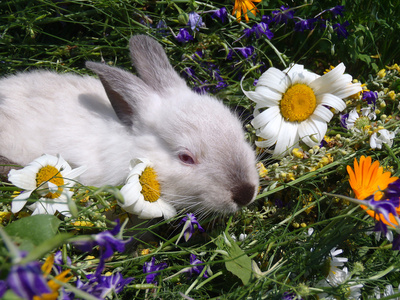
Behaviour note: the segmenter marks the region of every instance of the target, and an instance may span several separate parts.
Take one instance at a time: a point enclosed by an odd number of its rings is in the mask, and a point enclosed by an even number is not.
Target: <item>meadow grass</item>
[[[378,130],[379,125],[393,132],[399,125],[398,112],[400,85],[399,69],[392,68],[400,54],[400,4],[396,1],[378,1],[356,0],[350,3],[330,1],[303,2],[263,1],[257,4],[259,12],[248,21],[238,22],[231,14],[235,1],[187,1],[183,0],[149,1],[83,1],[33,1],[15,0],[0,3],[0,75],[7,75],[17,72],[42,68],[64,73],[92,74],[83,67],[86,60],[98,61],[132,70],[127,44],[131,35],[145,34],[156,38],[163,46],[173,66],[196,91],[214,94],[239,113],[244,121],[247,139],[253,144],[257,137],[250,123],[254,105],[241,91],[240,81],[244,75],[243,88],[248,91],[264,71],[273,66],[282,70],[295,62],[320,75],[331,66],[343,62],[346,66],[346,71],[370,90],[378,92],[377,101],[376,123],[369,125]],[[400,261],[398,251],[392,249],[392,243],[384,237],[378,240],[373,232],[375,221],[358,206],[340,198],[328,196],[324,192],[354,196],[349,184],[346,168],[363,155],[372,157],[395,176],[400,174],[399,137],[394,137],[392,146],[384,144],[382,149],[371,149],[369,130],[354,132],[341,127],[339,113],[329,122],[325,145],[321,148],[307,148],[298,156],[295,151],[277,160],[261,149],[257,149],[259,160],[267,169],[260,173],[261,188],[256,201],[235,215],[201,220],[203,234],[196,229],[190,241],[178,240],[182,230],[181,220],[185,212],[169,221],[123,229],[125,239],[134,234],[137,242],[130,253],[115,253],[106,263],[105,273],[121,273],[125,277],[135,277],[118,295],[112,293],[107,297],[117,299],[317,299],[325,296],[331,299],[362,299],[375,298],[377,288],[384,299],[400,297]],[[72,240],[107,230],[113,223],[105,218],[105,211],[114,208],[119,187],[94,188],[77,185],[74,196],[78,216],[57,221],[51,217],[32,221],[45,238],[32,238],[30,234],[21,236],[19,226],[7,231],[21,249],[29,250],[29,259],[43,261],[47,255],[61,249],[64,256],[70,256],[72,274],[86,281],[86,275],[94,272],[99,262],[99,253],[94,251],[91,259],[71,246]],[[0,219],[5,229],[16,223],[27,227],[30,212],[26,209],[13,216],[10,212],[12,193],[20,190],[4,180],[0,188]],[[263,16],[276,16],[282,4],[295,15],[269,25],[273,38],[263,34],[246,37],[244,31],[261,22]],[[338,284],[326,284],[334,247],[344,251],[338,255],[349,260],[338,267],[348,269],[347,277]],[[12,266],[12,250],[0,245],[0,280],[5,280]],[[167,263],[156,278],[157,284],[147,282],[142,266],[154,257],[157,264]],[[182,269],[194,267],[190,263],[190,254],[195,254],[205,268],[191,276]],[[295,30],[295,22],[316,17],[321,23],[311,29]],[[187,25],[190,12],[198,12],[205,25],[193,30]],[[347,103],[346,113],[365,104],[360,95]],[[186,28],[194,39],[180,43],[176,37],[180,28]],[[225,6],[228,13],[225,21],[213,16],[214,11]],[[335,25],[347,22],[347,36],[340,35]],[[329,9],[344,4],[344,13],[335,16]],[[390,284],[396,289],[384,298],[383,289]],[[62,285],[67,289],[75,287],[74,279]],[[148,241],[141,237],[150,232],[156,237]],[[9,290],[3,299],[17,299]],[[79,298],[92,299],[89,294],[81,293]],[[162,20],[167,27],[158,26]],[[350,293],[354,288],[359,294]]]

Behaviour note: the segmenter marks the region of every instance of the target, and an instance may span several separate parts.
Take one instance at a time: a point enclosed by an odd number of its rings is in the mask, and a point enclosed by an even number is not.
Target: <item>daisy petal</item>
[[[265,86],[282,93],[286,92],[286,91],[290,84],[290,79],[288,75],[278,69],[271,67],[266,72],[262,74],[258,81],[257,86]]]
[[[298,141],[298,136],[297,127],[298,127],[296,123],[288,122],[283,120],[281,124],[280,130],[276,145],[274,151],[274,156],[278,156],[285,153],[288,149],[289,148],[295,146],[295,145]]]
[[[318,106],[317,106],[313,113],[314,115],[318,116],[325,121],[328,122],[332,119],[333,115],[333,112],[332,112],[324,106],[320,105]]]
[[[279,107],[275,106],[277,107],[272,107],[264,111],[256,116],[251,122],[251,123],[255,129],[259,129],[261,127],[266,125],[278,116],[280,113]]]
[[[340,98],[334,95],[330,94],[322,94],[317,97],[317,103],[331,107],[338,111],[343,111],[346,107],[346,105],[344,101]]]

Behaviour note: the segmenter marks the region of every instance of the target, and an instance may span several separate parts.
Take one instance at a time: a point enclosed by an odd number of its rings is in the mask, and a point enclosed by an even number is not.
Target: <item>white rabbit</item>
[[[192,92],[173,69],[161,45],[148,36],[137,35],[130,39],[130,53],[139,77],[119,68],[111,67],[101,63],[87,62],[86,66],[97,74],[100,80],[89,76],[80,76],[72,74],[59,74],[48,71],[32,71],[9,76],[0,80],[0,163],[27,164],[44,153],[55,155],[59,153],[74,167],[84,165],[89,168],[80,178],[80,182],[86,185],[123,185],[129,170],[129,163],[132,158],[145,157],[153,162],[161,185],[162,197],[178,209],[184,208],[203,213],[232,213],[253,201],[258,190],[258,176],[255,166],[255,155],[250,146],[246,143],[241,123],[235,115],[216,98]],[[3,174],[8,170],[2,169]]]

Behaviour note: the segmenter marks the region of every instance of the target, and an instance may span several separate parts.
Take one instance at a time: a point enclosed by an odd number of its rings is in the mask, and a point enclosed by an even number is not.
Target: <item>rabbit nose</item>
[[[250,203],[252,200],[254,196],[255,192],[255,186],[252,184],[246,182],[235,186],[232,190],[232,200],[237,204],[240,206],[244,206]]]

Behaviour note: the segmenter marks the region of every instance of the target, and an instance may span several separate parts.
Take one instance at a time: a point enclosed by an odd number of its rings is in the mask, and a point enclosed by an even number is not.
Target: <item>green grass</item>
[[[106,264],[106,270],[136,278],[117,298],[122,299],[146,299],[151,298],[176,299],[187,297],[195,299],[282,299],[285,292],[307,299],[315,299],[323,291],[340,299],[346,299],[347,286],[362,284],[362,298],[366,300],[376,287],[383,289],[388,283],[397,289],[400,283],[400,263],[398,251],[392,251],[390,242],[383,237],[379,242],[371,232],[375,222],[360,208],[343,200],[326,196],[324,192],[351,196],[346,167],[362,155],[370,155],[395,175],[400,175],[399,137],[394,138],[394,146],[372,151],[369,145],[369,135],[352,133],[342,128],[337,113],[328,127],[330,142],[325,148],[301,158],[290,155],[280,160],[273,160],[266,153],[259,156],[269,173],[261,179],[262,188],[256,202],[233,216],[201,221],[206,233],[197,233],[187,242],[175,243],[182,229],[178,222],[184,215],[177,216],[171,223],[163,222],[144,227],[124,228],[124,236],[135,234],[139,241],[131,253],[114,255]],[[392,131],[399,126],[398,113],[399,95],[392,101],[387,91],[400,92],[400,75],[392,70],[383,79],[376,75],[379,70],[395,63],[400,54],[400,4],[396,1],[376,1],[358,0],[346,3],[344,15],[332,20],[326,28],[319,27],[312,31],[295,32],[293,20],[271,27],[274,36],[270,41],[265,37],[258,39],[242,37],[243,31],[286,3],[282,1],[263,1],[257,5],[260,12],[248,22],[238,23],[231,15],[234,1],[109,1],[29,1],[15,0],[0,3],[0,75],[40,68],[83,74],[91,73],[83,67],[86,60],[104,61],[108,64],[132,69],[127,44],[131,34],[146,34],[156,38],[164,47],[175,69],[182,74],[187,67],[194,69],[199,80],[188,80],[193,88],[205,81],[211,92],[242,113],[244,119],[251,116],[254,105],[240,90],[240,79],[246,74],[243,85],[246,90],[251,89],[254,81],[271,65],[283,70],[292,62],[304,64],[306,68],[321,75],[329,66],[344,62],[347,72],[374,91],[379,91],[377,123]],[[117,193],[115,188],[102,191],[90,187],[78,187],[75,197],[79,218],[91,222],[79,225],[65,219],[53,226],[56,234],[50,232],[48,241],[30,241],[27,237],[17,241],[19,246],[31,250],[31,258],[42,261],[47,254],[59,249],[71,257],[73,274],[82,276],[93,271],[98,263],[98,253],[94,251],[95,263],[91,264],[84,260],[86,256],[70,246],[71,236],[59,235],[68,232],[77,237],[102,231],[111,225],[98,205],[111,206]],[[330,251],[334,246],[345,251],[339,256],[348,258],[346,265],[351,275],[349,280],[337,287],[323,287],[318,283],[326,277],[326,265]],[[187,24],[187,14],[192,11],[200,12],[206,27],[195,33],[193,42],[180,43],[171,35]],[[331,1],[316,1],[312,4],[295,1],[290,3],[299,18],[310,18],[341,3]],[[143,264],[155,256],[158,263],[165,262],[169,266],[160,272],[157,285],[146,285]],[[190,266],[189,256],[195,253],[209,270],[208,280],[200,275],[188,276],[178,271]],[[18,189],[4,181],[0,187],[0,211],[9,212],[12,192]],[[0,279],[5,279],[12,265],[12,252],[0,246]],[[237,54],[233,62],[227,59],[228,49],[252,45],[256,54],[251,60]],[[340,38],[330,29],[330,25],[350,21],[348,39]],[[210,11],[225,6],[228,11],[228,21],[223,23],[218,19],[212,19]],[[24,219],[22,213],[18,216],[0,217],[5,228]],[[217,67],[228,87],[217,89],[218,80],[209,69]],[[169,26],[166,35],[155,27],[161,19]],[[247,137],[252,143],[256,139],[254,129],[247,123]],[[360,99],[350,102],[345,112],[364,104]],[[146,242],[139,238],[149,231],[157,237]],[[240,233],[248,235],[243,241],[234,241],[231,236],[239,237]],[[201,59],[191,58],[199,50],[204,51]],[[91,199],[91,205],[79,202],[87,197]],[[40,230],[50,226],[39,222]]]

